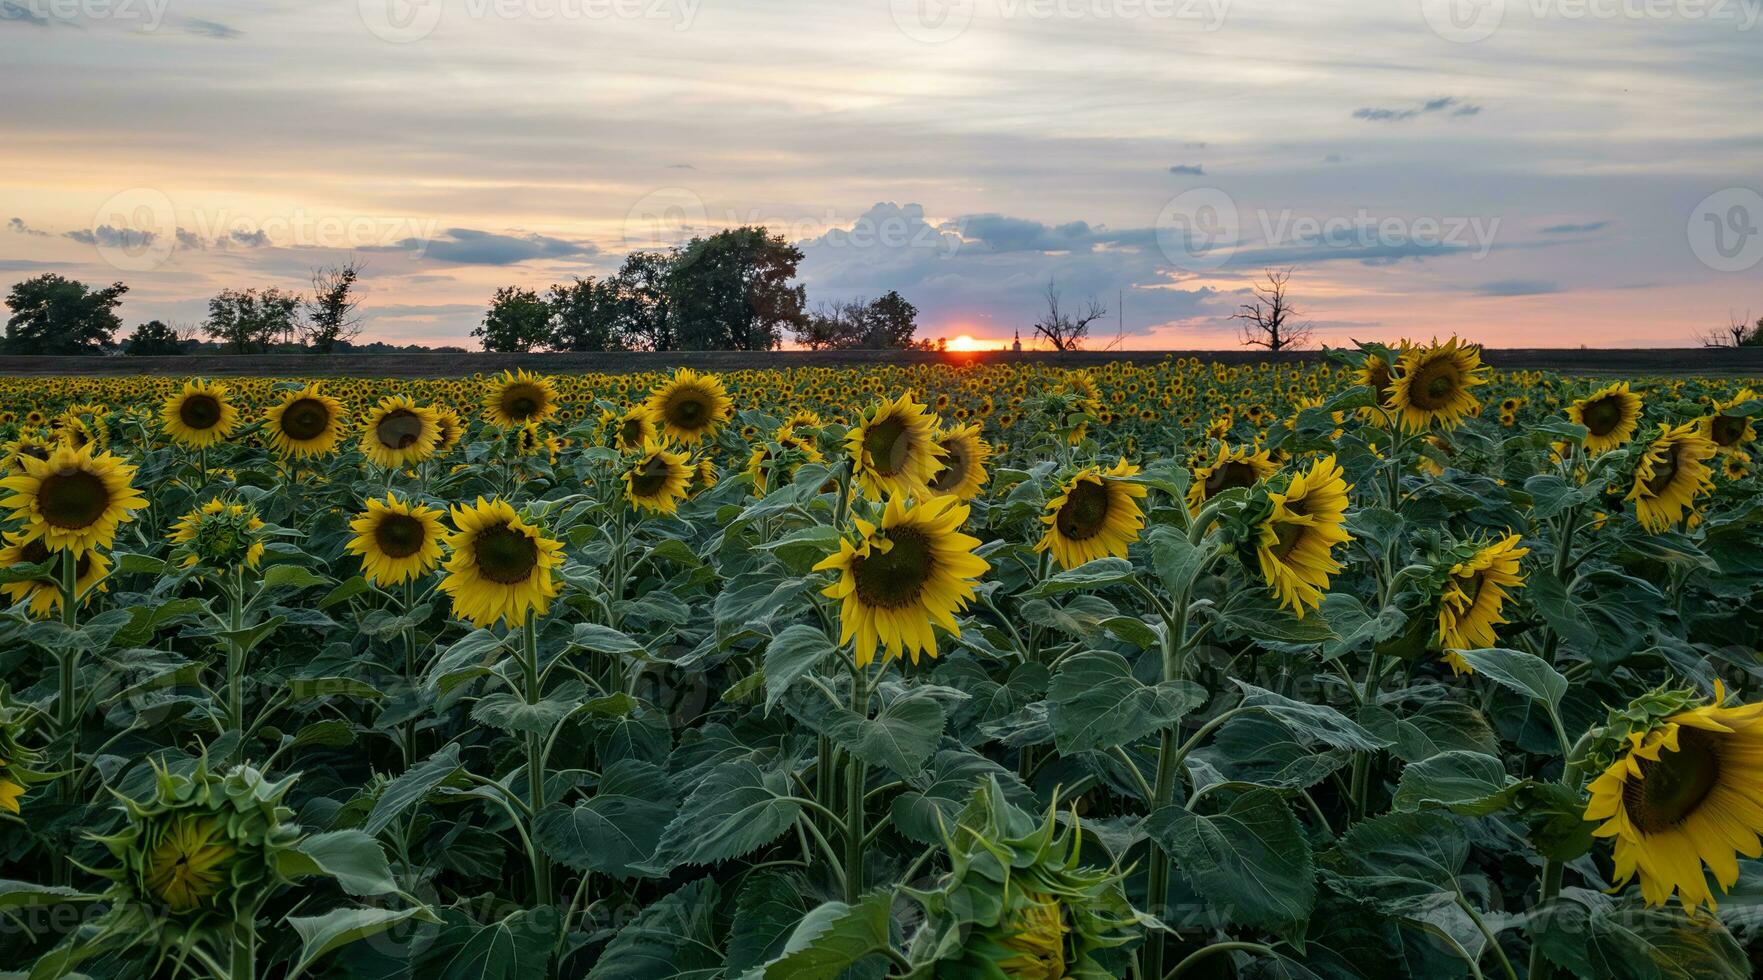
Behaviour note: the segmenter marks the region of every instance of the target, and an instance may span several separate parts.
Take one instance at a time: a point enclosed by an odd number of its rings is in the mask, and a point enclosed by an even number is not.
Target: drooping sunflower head
[[[847,446],[855,478],[866,496],[872,499],[907,496],[928,497],[930,483],[936,476],[945,452],[937,442],[935,417],[908,392],[893,400],[882,399],[873,405],[847,436]]]
[[[651,438],[640,454],[632,459],[622,476],[626,498],[633,508],[659,514],[670,515],[676,513],[679,500],[685,499],[694,472],[686,452],[670,450],[663,444]]]
[[[1082,863],[1082,836],[1075,820],[1062,831],[1055,803],[1040,820],[1012,805],[995,779],[987,779],[943,834],[951,870],[928,889],[906,888],[904,892],[923,906],[927,920],[911,951],[914,962],[936,962],[934,976],[1028,978],[1039,980],[1126,975],[1127,964],[1118,950],[1139,936],[1137,922],[1124,890],[1124,873],[1117,867],[1091,867]]]
[[[1396,411],[1405,430],[1418,433],[1434,427],[1450,430],[1481,409],[1481,404],[1472,390],[1487,383],[1488,368],[1481,362],[1479,347],[1459,342],[1454,336],[1448,343],[1411,347],[1402,354],[1391,381],[1388,399],[1389,406]]]
[[[1719,452],[1716,445],[1703,436],[1697,423],[1692,422],[1674,427],[1661,423],[1658,435],[1642,455],[1634,474],[1630,492],[1625,499],[1635,503],[1637,520],[1649,532],[1658,533],[1680,524],[1693,527],[1700,520],[1697,498],[1713,489],[1712,471],[1707,462]]]
[[[1147,487],[1129,480],[1140,472],[1139,468],[1121,459],[1108,470],[1094,465],[1079,472],[1066,481],[1058,495],[1049,500],[1042,518],[1045,530],[1035,547],[1036,552],[1050,551],[1061,568],[1070,569],[1102,557],[1125,557],[1130,545],[1139,538],[1145,520],[1138,501],[1147,495]]]
[[[607,443],[613,448],[624,453],[640,452],[648,442],[657,438],[659,431],[651,414],[646,405],[636,405],[621,413],[608,410],[602,413],[601,420]]]
[[[1728,705],[1726,691],[1717,681],[1711,701],[1695,697],[1692,691],[1662,689],[1651,692],[1612,716],[1588,755],[1588,764],[1602,772],[1591,783],[1584,819],[1600,823],[1593,835],[1614,840],[1614,883],[1619,887],[1638,875],[1645,902],[1662,906],[1674,892],[1685,907],[1717,907],[1706,877],[1710,870],[1723,893],[1739,879],[1738,855],[1755,856],[1763,846],[1763,805],[1757,801],[1757,787],[1763,786],[1763,704]]]
[[[1456,674],[1472,673],[1470,666],[1456,651],[1485,649],[1499,645],[1495,627],[1508,622],[1503,613],[1513,590],[1525,586],[1520,561],[1530,550],[1520,546],[1521,536],[1510,534],[1496,540],[1460,545],[1445,560],[1450,563],[1440,589],[1437,638],[1445,660]]]
[[[1215,455],[1210,461],[1201,463],[1193,468],[1192,479],[1187,495],[1187,503],[1191,513],[1197,514],[1208,500],[1227,490],[1248,488],[1274,475],[1279,467],[1267,450],[1238,445],[1234,447],[1227,443],[1221,443]]]
[[[491,379],[484,397],[485,419],[492,424],[502,428],[510,428],[530,423],[540,423],[550,418],[558,410],[556,389],[551,379],[523,370],[509,370]]]
[[[349,524],[354,535],[346,546],[350,553],[361,557],[364,576],[376,585],[396,585],[420,579],[440,564],[445,533],[441,520],[442,512],[419,503],[401,499],[389,493],[384,500],[368,499],[366,509]]]
[[[442,436],[438,414],[431,408],[419,405],[407,396],[386,396],[367,413],[359,446],[370,461],[383,468],[396,469],[415,465],[431,457],[436,451]]]
[[[963,500],[970,500],[977,496],[989,478],[985,465],[991,454],[991,447],[981,436],[981,427],[978,423],[942,429],[936,436],[937,443],[944,452],[940,467],[930,482],[930,493],[951,495]]]
[[[1627,382],[1619,382],[1605,387],[1573,403],[1568,410],[1570,420],[1588,429],[1584,445],[1589,454],[1596,455],[1623,445],[1632,439],[1638,427],[1643,407],[1641,396],[1632,392]]]
[[[543,615],[557,592],[552,573],[563,564],[561,543],[544,537],[539,529],[522,518],[508,502],[479,498],[475,505],[454,506],[451,516],[456,531],[446,539],[450,555],[444,564],[447,572],[439,587],[451,596],[455,613],[481,629],[502,620],[513,627],[524,622],[528,614]]]
[[[969,514],[968,505],[945,495],[907,506],[898,496],[888,501],[879,526],[857,518],[858,539],[841,539],[839,550],[816,565],[814,570],[836,570],[839,578],[822,593],[841,602],[841,643],[855,640],[856,663],[861,667],[873,661],[878,644],[887,661],[909,656],[915,664],[921,652],[933,658],[939,653],[933,627],[939,626],[957,636],[961,635],[953,613],[964,609],[974,595],[973,583],[991,567],[974,553],[980,541],[959,531]]]
[[[23,455],[18,459],[25,472],[0,480],[0,487],[11,492],[0,504],[12,511],[12,517],[23,522],[27,528],[40,528],[45,546],[52,550],[71,550],[77,556],[95,548],[110,548],[120,524],[132,520],[135,511],[146,508],[146,499],[131,485],[137,469],[107,452],[94,453],[89,445],[77,449],[60,445],[45,460]]]
[[[29,599],[29,615],[39,619],[49,619],[58,614],[64,602],[63,589],[60,581],[62,553],[47,548],[41,528],[29,528],[25,532],[6,534],[6,546],[0,549],[0,568],[48,565],[48,570],[41,577],[2,583],[0,588],[14,604]],[[96,592],[107,591],[104,581],[110,568],[111,562],[101,551],[90,549],[75,558],[75,589],[80,605],[88,604]]]
[[[238,426],[239,410],[231,403],[227,386],[198,379],[184,383],[183,390],[168,397],[162,405],[160,417],[163,430],[175,443],[190,449],[203,449],[226,440]]]
[[[693,498],[717,486],[720,478],[714,459],[708,455],[702,455],[692,462],[692,474],[687,490],[688,496]]]
[[[1701,420],[1701,434],[1716,446],[1720,454],[1728,456],[1746,456],[1745,447],[1755,439],[1755,432],[1750,416],[1732,413],[1732,409],[1758,400],[1757,394],[1751,388],[1744,388],[1732,399],[1715,402],[1714,413]]]
[[[1341,570],[1341,564],[1334,556],[1334,547],[1352,540],[1344,525],[1350,487],[1346,482],[1333,455],[1317,461],[1309,470],[1294,476],[1283,493],[1268,494],[1269,513],[1259,526],[1254,546],[1262,575],[1282,607],[1289,607],[1300,620],[1308,611],[1318,608],[1333,576]]]
[[[646,404],[648,411],[667,438],[688,446],[713,437],[732,417],[733,407],[721,378],[713,374],[696,372],[688,368],[678,368],[670,379],[655,388]]]
[[[436,408],[435,413],[439,437],[434,451],[436,456],[443,456],[457,446],[465,434],[465,427],[457,412],[450,408]]]
[[[328,454],[334,451],[342,438],[345,426],[344,408],[341,402],[322,392],[319,385],[315,383],[299,390],[287,392],[279,403],[268,410],[265,420],[271,446],[277,454],[285,458],[304,459]]]
[[[26,472],[23,462],[23,458],[32,458],[46,461],[56,448],[56,443],[51,439],[26,432],[6,443],[4,448],[5,462],[0,475],[9,476],[21,475]]]
[[[186,514],[175,523],[168,539],[174,546],[172,555],[181,559],[183,567],[199,567],[213,571],[228,571],[239,568],[257,568],[265,549],[263,530],[265,525],[251,505],[237,502],[229,503],[217,498]]]

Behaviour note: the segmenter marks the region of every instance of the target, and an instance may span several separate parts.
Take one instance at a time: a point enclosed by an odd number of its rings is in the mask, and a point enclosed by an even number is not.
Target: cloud
[[[176,231],[176,239],[178,247],[186,249],[197,250],[206,249],[207,245],[199,235],[179,227]]]
[[[68,267],[68,263],[27,260],[0,260],[0,273],[25,272],[36,272],[44,270]]]
[[[47,17],[32,10],[28,5],[12,0],[0,0],[0,22],[12,22],[28,24],[33,26],[44,27],[49,26],[50,22]]]
[[[48,232],[29,227],[21,218],[13,217],[8,221],[8,229],[12,232],[34,237],[48,237]]]
[[[240,229],[234,229],[224,239],[217,239],[216,245],[224,246],[235,244],[249,248],[265,247],[271,244],[268,234],[260,229],[252,231],[247,231]]]
[[[1611,224],[1607,219],[1594,222],[1578,224],[1571,223],[1554,225],[1541,229],[1541,234],[1560,235],[1584,234],[1599,231]]]
[[[243,36],[244,32],[223,23],[199,18],[184,18],[183,27],[186,33],[221,40],[230,40]]]
[[[407,238],[393,245],[363,249],[369,252],[404,252],[439,262],[462,265],[507,266],[535,260],[587,257],[597,254],[597,248],[590,243],[535,234],[511,235],[464,228],[453,228],[434,238]]]
[[[65,232],[63,237],[83,244],[113,248],[135,249],[150,246],[158,237],[156,233],[150,230],[140,230],[114,227],[107,224],[88,230],[81,229]]]
[[[1474,287],[1472,291],[1477,295],[1492,297],[1512,297],[1551,294],[1561,292],[1561,287],[1556,282],[1545,280],[1516,279],[1485,282]]]
[[[1203,176],[1205,172],[1203,165],[1189,165],[1184,164],[1171,166],[1169,169],[1170,174],[1180,175]]]
[[[1482,111],[1482,106],[1462,102],[1455,97],[1448,96],[1426,100],[1413,107],[1395,109],[1378,107],[1363,107],[1354,111],[1353,118],[1372,122],[1396,122],[1410,120],[1423,115],[1445,112],[1454,117],[1465,117],[1477,115]]]

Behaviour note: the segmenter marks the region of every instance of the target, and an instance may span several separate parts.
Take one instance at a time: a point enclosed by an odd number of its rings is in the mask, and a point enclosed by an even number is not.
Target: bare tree
[[[1306,321],[1300,322],[1301,313],[1290,301],[1287,292],[1293,268],[1282,270],[1266,270],[1266,284],[1254,286],[1255,302],[1243,305],[1229,319],[1242,321],[1241,340],[1245,346],[1261,346],[1272,352],[1304,347],[1312,338],[1312,325]]]
[[[305,304],[306,322],[302,330],[302,339],[319,353],[330,353],[339,344],[353,340],[362,332],[362,319],[358,312],[359,302],[352,290],[364,266],[353,259],[341,266],[315,269],[312,274],[313,297]]]
[[[1724,328],[1711,329],[1701,334],[1700,341],[1704,347],[1734,347],[1763,345],[1763,319],[1758,319],[1753,325],[1749,311],[1742,317],[1729,313],[1728,323]]]
[[[1108,309],[1093,296],[1089,298],[1081,312],[1069,312],[1061,309],[1061,295],[1054,281],[1050,280],[1045,295],[1048,311],[1033,326],[1036,333],[1047,339],[1059,352],[1080,349],[1087,338],[1091,324],[1107,315]]]

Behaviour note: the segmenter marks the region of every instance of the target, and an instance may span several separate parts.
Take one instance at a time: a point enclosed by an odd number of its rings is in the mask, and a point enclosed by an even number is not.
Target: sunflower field
[[[1731,379],[1592,379],[1493,371],[1474,345],[1456,340],[1331,351],[1325,362],[1231,367],[1184,359],[1073,370],[1028,362],[452,379],[0,379],[0,593],[0,920],[5,976],[793,980],[913,978],[1749,978],[1763,931],[1763,505],[1750,457],[1763,397]]]

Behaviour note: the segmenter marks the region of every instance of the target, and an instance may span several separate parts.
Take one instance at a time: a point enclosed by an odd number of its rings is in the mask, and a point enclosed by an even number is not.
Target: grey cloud
[[[1173,165],[1169,169],[1170,174],[1180,175],[1203,176],[1205,172],[1203,165],[1184,165]]]
[[[1607,220],[1578,224],[1572,223],[1560,224],[1546,227],[1540,230],[1542,234],[1557,235],[1586,234],[1601,230],[1611,223]]]
[[[148,230],[140,230],[114,227],[107,224],[88,230],[83,229],[66,232],[63,237],[83,244],[115,248],[141,248],[152,244],[157,237],[155,232]]]
[[[408,238],[390,246],[365,249],[370,252],[406,252],[440,262],[463,265],[506,266],[534,260],[574,258],[592,256],[599,250],[590,243],[563,239],[536,234],[508,235],[467,228],[453,228],[432,239]]]
[[[254,231],[232,230],[226,240],[227,244],[235,244],[250,248],[266,247],[271,244],[267,233],[259,229]]]
[[[1449,111],[1450,115],[1456,117],[1474,116],[1482,111],[1482,106],[1462,102],[1455,97],[1448,96],[1425,100],[1415,107],[1397,109],[1378,107],[1363,107],[1354,111],[1353,118],[1366,121],[1383,122],[1407,121],[1423,115]]]
[[[14,217],[9,220],[8,225],[9,231],[35,237],[47,237],[48,233],[44,231],[29,227],[21,218]]]
[[[198,234],[179,227],[176,232],[177,247],[195,250],[204,250],[207,246]]]
[[[198,18],[186,18],[183,22],[183,27],[186,33],[221,40],[231,40],[242,36],[244,32],[225,24],[210,20]]]
[[[1486,282],[1475,286],[1472,291],[1478,295],[1492,297],[1512,297],[1549,294],[1561,292],[1561,287],[1555,282],[1546,280],[1510,279]]]

